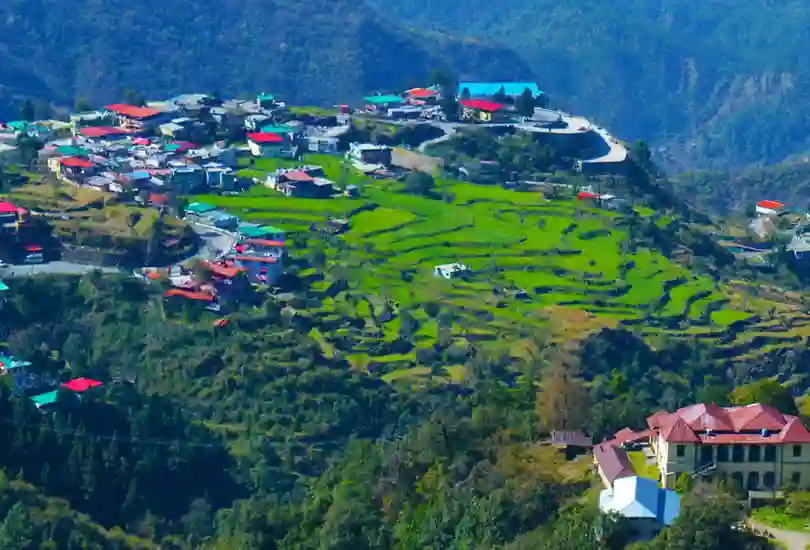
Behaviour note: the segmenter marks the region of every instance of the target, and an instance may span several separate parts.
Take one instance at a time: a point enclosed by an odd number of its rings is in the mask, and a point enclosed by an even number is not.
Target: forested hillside
[[[646,139],[666,149],[657,153],[673,167],[720,166],[776,161],[808,147],[810,108],[810,69],[803,55],[809,45],[810,12],[806,3],[796,0],[750,0],[705,2],[698,0],[631,0],[617,4],[595,0],[506,0],[498,3],[481,0],[392,0],[367,0],[372,6],[417,27],[451,29],[501,42],[519,52],[530,65],[541,87],[550,92],[557,104],[574,108],[609,126],[620,137]]]
[[[675,188],[681,196],[690,197],[703,207],[721,214],[725,214],[735,211],[740,212],[760,200],[766,199],[782,201],[798,209],[806,208],[810,202],[810,164],[802,161],[736,171],[700,171],[683,173],[675,179]]]
[[[0,331],[10,349],[22,350],[37,372],[63,377],[88,376],[105,381],[105,386],[76,400],[66,391],[48,412],[38,411],[26,400],[0,387],[0,466],[13,483],[0,476],[0,540],[4,550],[149,548],[149,540],[165,550],[343,550],[393,550],[486,548],[535,549],[623,548],[627,540],[623,522],[602,522],[603,541],[595,540],[595,497],[590,455],[572,461],[542,442],[556,422],[580,423],[598,439],[627,424],[637,426],[650,411],[692,402],[706,389],[719,399],[729,398],[711,384],[725,376],[696,344],[675,343],[653,350],[627,330],[606,330],[561,348],[539,332],[522,343],[526,359],[516,360],[475,348],[463,366],[464,381],[440,387],[390,383],[353,367],[338,355],[327,357],[308,334],[312,325],[325,329],[330,319],[296,319],[269,298],[261,307],[232,315],[229,326],[215,328],[212,315],[191,308],[168,312],[157,295],[136,281],[95,274],[77,278],[16,279],[0,323]],[[636,547],[661,550],[746,548],[767,549],[766,542],[731,528],[741,512],[731,501],[689,496],[678,523],[648,545]],[[110,529],[106,532],[61,502],[43,499],[27,482]],[[578,410],[557,411],[557,395],[577,398]],[[434,359],[443,366],[457,359],[447,353]]]
[[[345,1],[281,2],[277,0],[179,1],[71,0],[10,0],[0,3],[0,115],[16,116],[7,100],[3,109],[2,97],[12,95],[56,100],[71,107],[76,96],[98,102],[119,99],[123,89],[135,87],[148,96],[161,97],[192,91],[233,95],[266,91],[283,94],[287,100],[319,102],[349,101],[373,90],[401,87],[426,77],[431,69],[444,65],[461,75],[473,73],[506,78],[526,73],[519,58],[507,50],[438,35],[427,37],[387,22],[364,6]]]

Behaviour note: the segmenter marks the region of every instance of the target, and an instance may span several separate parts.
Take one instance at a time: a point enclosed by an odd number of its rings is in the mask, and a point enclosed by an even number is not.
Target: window
[[[802,455],[802,446],[800,445],[793,445],[793,447],[792,451],[793,457],[801,457]]]
[[[799,472],[793,472],[791,475],[791,484],[795,487],[800,487],[801,481],[801,473]]]
[[[732,448],[732,461],[737,463],[744,462],[744,446],[740,445],[733,445]]]
[[[713,460],[713,446],[705,445],[701,447],[700,457],[701,465],[710,464]]]
[[[763,477],[763,483],[767,489],[773,489],[775,485],[775,474],[772,472],[766,472]]]
[[[731,481],[733,486],[737,488],[742,489],[743,485],[743,474],[740,472],[734,472],[731,476]]]
[[[776,459],[776,447],[773,445],[766,445],[764,451],[764,461],[774,462]]]
[[[676,450],[677,457],[681,458],[685,456],[685,445],[677,445]]]
[[[760,483],[759,474],[756,472],[751,472],[748,474],[747,485],[747,490],[756,490]]]
[[[717,462],[728,462],[729,458],[728,445],[719,445],[717,451]]]
[[[760,447],[756,445],[750,445],[749,448],[749,462],[760,462]]]

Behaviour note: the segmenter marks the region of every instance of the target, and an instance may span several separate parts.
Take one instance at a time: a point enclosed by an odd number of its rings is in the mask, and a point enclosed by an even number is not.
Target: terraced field
[[[580,313],[579,329],[585,331],[618,323],[634,327],[653,341],[659,337],[695,338],[715,343],[719,359],[753,358],[810,336],[810,317],[788,303],[747,297],[740,290],[716,284],[710,277],[699,277],[655,251],[645,249],[629,252],[619,216],[567,199],[550,201],[539,195],[452,181],[439,182],[444,200],[404,194],[394,181],[367,183],[362,198],[319,200],[285,198],[259,187],[242,197],[199,197],[249,219],[280,225],[290,230],[303,230],[313,222],[333,216],[349,216],[352,229],[332,241],[308,232],[309,247],[324,248],[330,261],[322,280],[311,270],[313,291],[323,292],[319,308],[307,308],[321,323],[319,338],[331,353],[340,349],[360,368],[382,371],[387,380],[456,379],[460,374],[450,369],[437,373],[419,366],[414,349],[401,353],[395,346],[401,319],[377,320],[386,301],[411,312],[418,326],[414,338],[418,349],[430,347],[439,336],[439,320],[426,314],[424,305],[433,302],[452,314],[451,336],[459,343],[466,340],[512,353],[516,343],[548,324],[548,311]],[[461,261],[474,270],[467,280],[446,281],[432,276],[434,265]],[[349,290],[327,292],[336,277],[349,281]],[[331,160],[326,172],[344,170],[342,177],[358,178]],[[517,289],[524,290],[527,297],[515,298]],[[357,320],[350,328],[340,320]]]

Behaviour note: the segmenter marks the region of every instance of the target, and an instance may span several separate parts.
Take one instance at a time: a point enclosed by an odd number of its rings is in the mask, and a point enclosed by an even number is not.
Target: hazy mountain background
[[[715,167],[777,161],[810,148],[810,65],[805,58],[810,44],[810,4],[797,0],[628,0],[619,3],[596,0],[500,0],[366,0],[382,13],[418,28],[436,28],[498,41],[513,48],[528,63],[541,86],[560,104],[584,112],[626,138],[645,138],[657,147],[656,153],[670,168]]]
[[[235,94],[262,89],[278,92],[295,101],[322,103],[351,100],[371,90],[391,89],[415,83],[437,65],[449,68],[460,78],[534,78],[548,91],[557,105],[584,113],[626,139],[646,138],[670,172],[698,168],[722,169],[776,161],[810,150],[810,66],[804,58],[810,42],[810,6],[797,0],[631,0],[618,4],[594,0],[502,0],[365,0],[369,6],[347,1],[282,2],[278,0],[187,0],[131,2],[127,0],[7,0],[0,5],[0,117],[13,116],[20,97],[39,97],[70,105],[78,96],[101,102],[119,98],[123,88],[134,87],[153,97],[193,90]]]
[[[528,73],[526,64],[510,50],[435,32],[427,36],[381,18],[370,8],[349,0],[296,2],[276,0],[139,0],[6,0],[0,3],[0,117],[16,116],[15,100],[24,97],[47,99],[71,106],[78,96],[99,102],[120,99],[122,90],[132,86],[152,98],[192,91],[238,94],[263,90],[281,93],[290,101],[320,103],[352,100],[369,91],[400,88],[425,78],[432,69],[446,64],[460,75],[512,78]]]

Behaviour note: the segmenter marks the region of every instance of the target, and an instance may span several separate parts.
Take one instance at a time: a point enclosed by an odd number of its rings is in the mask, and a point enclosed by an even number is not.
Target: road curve
[[[116,267],[101,266],[62,261],[47,262],[49,263],[12,265],[5,267],[0,267],[0,279],[4,278],[23,277],[38,275],[81,275],[98,269],[104,273],[131,274],[133,270]],[[232,248],[238,238],[235,234],[212,227],[195,224],[190,224],[191,228],[199,235],[203,242],[195,254],[179,261],[178,263],[196,258],[207,260],[215,259]]]

